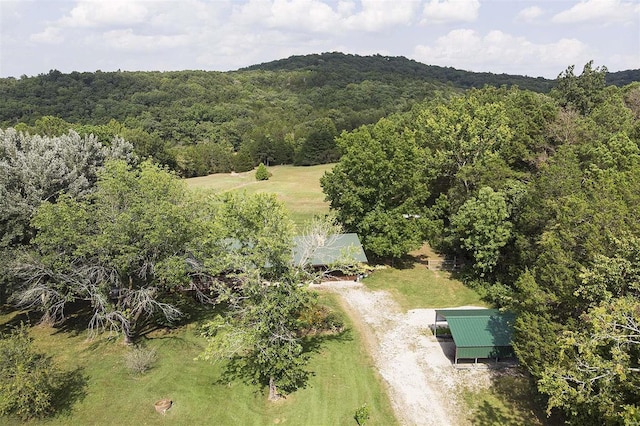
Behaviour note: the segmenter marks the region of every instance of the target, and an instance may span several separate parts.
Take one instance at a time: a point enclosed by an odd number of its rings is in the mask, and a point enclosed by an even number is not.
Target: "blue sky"
[[[594,66],[605,66],[611,71],[640,68],[640,0],[545,0],[531,1],[507,0],[150,0],[0,0],[0,77],[34,75],[57,69],[61,71],[168,70],[195,69],[225,71],[295,55],[333,51],[364,55],[375,54],[407,57],[424,63],[481,72],[508,73],[554,78],[569,65],[575,65],[578,73],[587,61],[594,60]]]

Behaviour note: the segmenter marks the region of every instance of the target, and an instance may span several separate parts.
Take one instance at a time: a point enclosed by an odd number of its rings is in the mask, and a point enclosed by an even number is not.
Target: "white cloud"
[[[600,24],[608,24],[630,22],[638,22],[640,14],[640,4],[633,2],[617,0],[586,0],[576,4],[569,9],[557,14],[552,18],[552,22],[562,24],[584,22],[594,22]]]
[[[63,37],[59,28],[50,26],[45,28],[42,32],[33,34],[30,36],[30,40],[38,43],[53,44],[58,44],[64,41],[64,37]]]
[[[321,1],[313,0],[275,0],[271,8],[271,15],[268,19],[268,26],[274,28],[283,28],[304,29],[315,32],[324,32],[334,30],[338,16],[331,7]]]
[[[415,18],[419,8],[420,2],[415,0],[405,0],[401,1],[393,0],[361,0],[361,11],[344,18],[344,27],[349,30],[360,30],[373,32],[400,25],[409,25]]]
[[[422,24],[433,23],[466,22],[475,21],[478,17],[480,2],[477,0],[431,0],[424,6]]]
[[[502,70],[502,72],[532,75],[532,63],[536,64],[536,70],[543,70],[546,77],[555,78],[561,69],[566,68],[567,64],[585,62],[589,60],[590,53],[588,47],[577,39],[563,39],[547,44],[535,44],[522,37],[517,37],[497,30],[491,31],[484,36],[471,29],[460,29],[451,31],[446,35],[437,39],[432,45],[419,45],[415,47],[414,52],[415,59],[428,64],[447,66],[476,71]]]
[[[232,17],[232,21],[236,26],[247,28],[253,31],[261,28],[318,32],[327,32],[334,31],[336,24],[339,20],[339,16],[331,7],[319,0],[250,0],[244,4],[235,8]]]
[[[342,0],[338,2],[337,11],[339,15],[343,16],[347,16],[353,14],[354,10],[356,9],[356,5],[354,1],[342,1]]]
[[[360,0],[359,5],[353,1],[339,1],[336,5],[335,9],[325,2],[320,0],[250,0],[234,9],[232,20],[235,24],[255,30],[261,28],[332,34],[339,33],[343,31],[355,31],[359,30],[372,32],[388,28],[397,25],[406,25],[412,22],[419,7],[419,0]]]
[[[532,22],[544,14],[544,11],[539,7],[535,6],[531,6],[520,11],[516,18],[517,20],[527,22]]]
[[[68,14],[59,20],[59,25],[65,27],[93,27],[116,26],[125,26],[144,22],[148,15],[148,10],[144,1],[136,0],[111,0],[107,1],[95,0],[81,0],[76,5]]]
[[[189,36],[183,34],[173,35],[144,35],[136,34],[130,29],[124,30],[116,30],[108,31],[103,34],[103,39],[107,46],[117,50],[145,52],[165,50],[187,45],[191,40]]]

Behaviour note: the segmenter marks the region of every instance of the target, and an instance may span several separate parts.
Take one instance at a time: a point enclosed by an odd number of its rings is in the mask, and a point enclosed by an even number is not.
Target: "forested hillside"
[[[555,81],[540,78],[472,72],[426,65],[401,57],[347,55],[340,53],[326,53],[318,55],[296,56],[231,72],[182,71],[178,72],[75,72],[64,74],[55,70],[33,77],[0,79],[0,126],[47,136],[59,136],[74,128],[80,135],[93,134],[106,145],[115,134],[133,143],[136,153],[143,158],[150,157],[188,177],[218,172],[250,170],[259,163],[309,165],[336,161],[340,155],[334,143],[334,137],[344,130],[349,131],[394,113],[410,111],[415,105],[427,99],[446,98],[469,87],[498,86],[517,86],[539,92],[549,92]],[[639,76],[631,70],[612,77],[617,85]]]
[[[0,80],[0,126],[57,137],[72,128],[82,134],[93,133],[105,144],[115,133],[132,142],[141,157],[150,157],[175,169],[184,176],[202,175],[215,172],[244,171],[252,168],[260,162],[268,164],[318,164],[337,160],[338,156],[333,139],[339,132],[374,122],[388,114],[410,110],[417,103],[427,98],[447,95],[459,89],[422,76],[395,75],[393,70],[388,70],[373,79],[359,78],[352,60],[341,67],[329,63],[326,70],[297,70],[285,71],[247,70],[227,73],[195,71],[169,72],[104,72],[63,74],[55,70],[39,76]],[[374,58],[378,62],[385,62],[384,58]]]

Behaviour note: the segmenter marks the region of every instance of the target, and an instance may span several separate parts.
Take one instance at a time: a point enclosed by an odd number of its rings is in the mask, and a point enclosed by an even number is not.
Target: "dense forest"
[[[211,325],[211,335],[237,327],[250,333],[249,367],[256,381],[292,390],[305,374],[300,343],[300,315],[317,308],[297,283],[314,277],[289,263],[291,227],[275,198],[224,195],[200,200],[158,162],[185,176],[250,169],[259,164],[338,162],[320,181],[339,223],[347,232],[358,232],[368,253],[380,260],[398,260],[427,240],[438,251],[465,261],[459,277],[495,305],[518,313],[514,349],[550,412],[560,412],[571,424],[637,424],[640,420],[640,87],[637,70],[613,74],[588,62],[579,75],[571,65],[555,81],[488,75],[429,67],[401,58],[325,54],[295,57],[230,73],[195,72],[50,73],[0,82],[0,158],[0,305],[11,296],[30,309],[40,308],[55,321],[69,302],[84,301],[94,309],[90,329],[117,328],[134,342],[144,322],[172,322],[177,311],[176,288],[191,288],[206,302],[203,282],[216,284],[216,294],[230,308],[229,317]],[[274,349],[275,359],[259,358]]]
[[[360,234],[368,251],[384,258],[401,258],[426,240],[443,253],[464,261],[459,277],[495,305],[518,313],[514,347],[521,364],[531,373],[533,384],[544,397],[550,412],[561,411],[572,425],[637,424],[640,419],[640,213],[640,82],[618,87],[606,84],[606,70],[587,64],[579,76],[569,66],[548,95],[511,87],[474,89],[444,101],[428,101],[408,114],[393,115],[338,137],[338,146],[345,152],[338,164],[322,178],[323,189],[346,229]]]
[[[75,72],[64,74],[55,70],[33,77],[0,79],[0,128],[11,127],[34,134],[57,136],[64,134],[71,128],[81,135],[93,134],[105,145],[115,134],[133,143],[136,153],[143,158],[150,157],[188,177],[218,172],[249,170],[259,163],[309,165],[335,161],[339,156],[333,138],[344,130],[349,131],[394,113],[406,112],[426,99],[445,98],[471,87],[514,85],[539,92],[549,92],[555,81],[529,77],[470,72],[426,65],[401,57],[347,55],[339,53],[326,53],[318,55],[296,56],[227,73],[196,71],[166,72]],[[620,86],[638,77],[637,72],[610,74]]]

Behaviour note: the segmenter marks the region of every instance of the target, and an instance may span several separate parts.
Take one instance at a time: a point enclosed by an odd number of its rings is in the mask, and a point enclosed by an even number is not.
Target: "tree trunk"
[[[124,336],[124,344],[128,346],[134,344],[134,340],[132,335],[127,331],[125,329]]]
[[[43,314],[41,318],[39,323],[42,325],[50,327],[54,325],[55,322],[48,309],[46,309]]]
[[[0,310],[6,303],[6,289],[7,285],[5,281],[1,279],[0,280]]]
[[[272,375],[269,380],[269,401],[274,401],[279,400],[280,396],[277,391],[275,380],[275,379]]]
[[[47,305],[48,305],[48,297],[44,294],[43,293],[40,297],[42,305],[44,309],[44,311],[43,315],[40,320],[40,324],[47,326],[53,326],[55,321],[53,317],[52,317]]]

